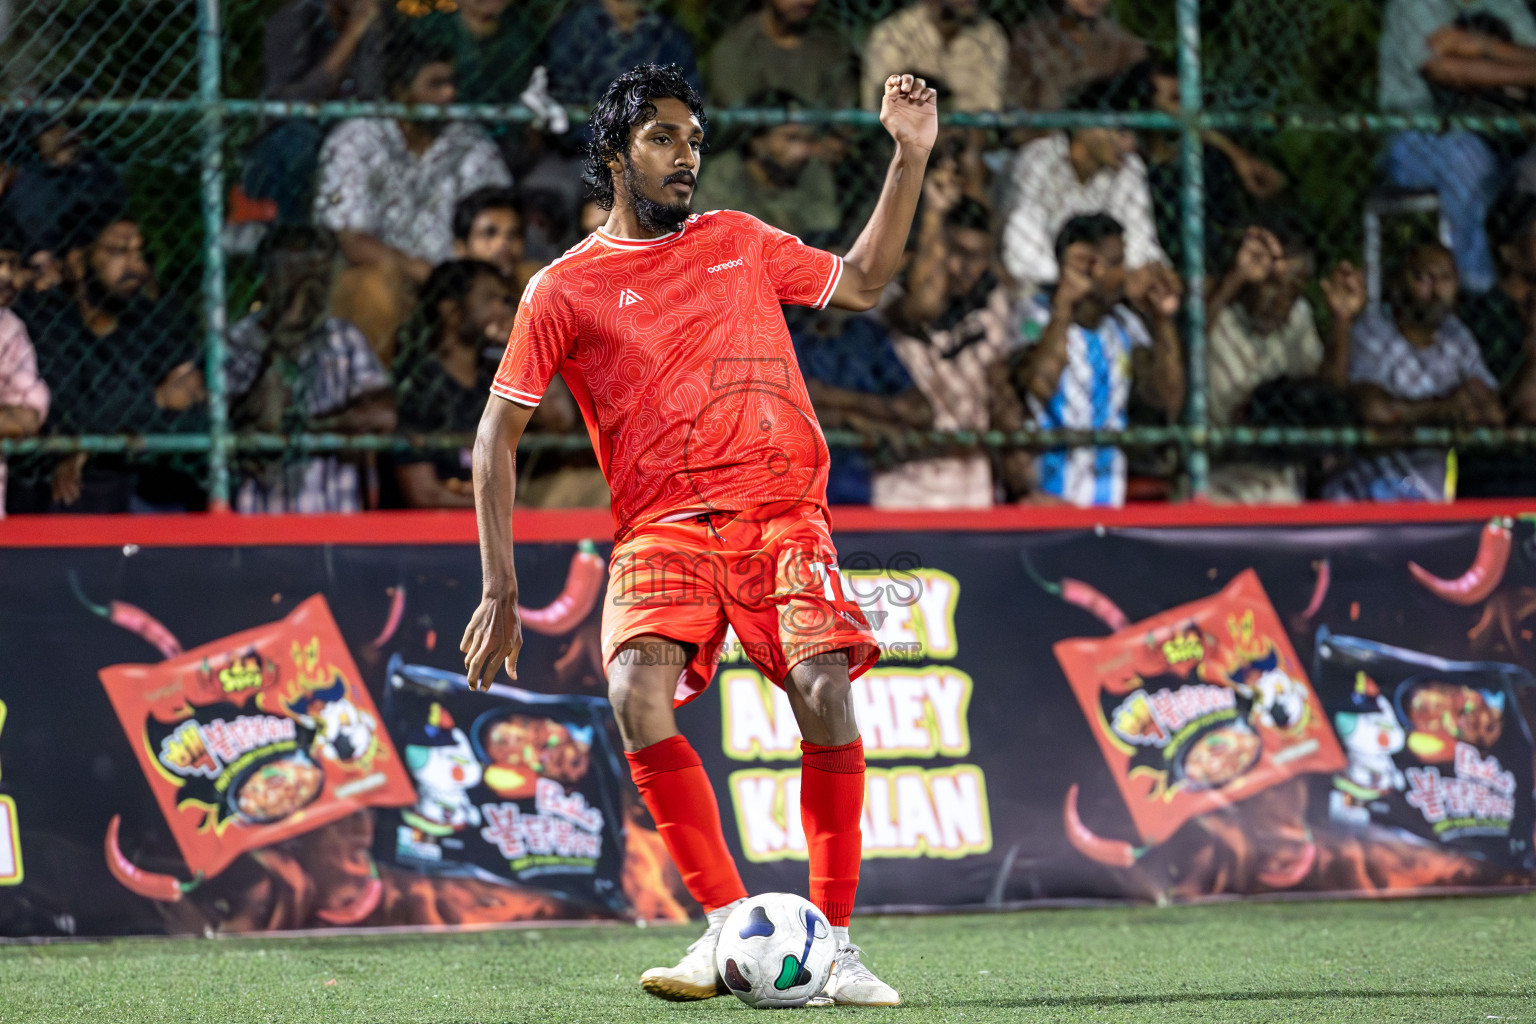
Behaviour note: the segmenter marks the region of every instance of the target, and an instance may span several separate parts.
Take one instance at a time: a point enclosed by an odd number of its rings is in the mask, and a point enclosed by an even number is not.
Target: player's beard
[[[673,203],[666,203],[651,199],[646,194],[648,179],[626,156],[623,177],[624,186],[640,226],[646,231],[661,234],[675,232],[692,213],[692,192],[685,198]],[[678,174],[662,180],[662,187],[666,187],[669,180],[676,180]]]

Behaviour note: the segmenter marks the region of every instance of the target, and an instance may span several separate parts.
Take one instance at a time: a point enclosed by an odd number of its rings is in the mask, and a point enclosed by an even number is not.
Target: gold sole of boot
[[[678,1002],[697,1001],[716,997],[720,993],[717,987],[712,986],[708,988],[688,985],[663,978],[642,978],[640,982],[642,989],[652,996],[665,1000]]]

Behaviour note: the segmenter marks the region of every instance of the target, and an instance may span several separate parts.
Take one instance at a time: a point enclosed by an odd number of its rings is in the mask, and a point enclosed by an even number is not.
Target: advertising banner
[[[936,909],[1090,899],[1177,901],[1219,896],[1322,893],[1368,895],[1528,886],[1535,882],[1536,530],[1529,516],[1473,521],[838,533],[839,564],[826,569],[874,626],[882,659],[851,685],[867,759],[860,908]],[[543,919],[682,918],[695,911],[630,780],[605,690],[599,633],[607,542],[527,542],[516,549],[526,639],[515,684],[502,674],[489,693],[467,690],[457,643],[480,594],[478,553],[470,543],[284,543],[0,548],[0,936],[234,932],[389,925],[479,925]],[[728,642],[711,688],[678,716],[715,783],[728,839],[751,891],[806,891],[807,852],[799,814],[799,731],[788,701],[738,644]]]

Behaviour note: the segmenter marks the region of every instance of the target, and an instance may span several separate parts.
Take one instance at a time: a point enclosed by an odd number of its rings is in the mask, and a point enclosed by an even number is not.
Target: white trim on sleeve
[[[824,309],[830,300],[840,280],[843,270],[844,263],[841,257],[833,255],[835,263],[835,270],[823,291],[813,305],[817,309]]]
[[[491,385],[491,392],[501,397],[522,405],[532,408],[537,406],[542,399],[542,395],[536,395],[501,384],[498,380]]]

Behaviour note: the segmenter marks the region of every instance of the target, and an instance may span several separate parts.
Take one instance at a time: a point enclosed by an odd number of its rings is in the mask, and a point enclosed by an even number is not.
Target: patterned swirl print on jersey
[[[560,371],[577,399],[611,489],[618,536],[677,510],[696,508],[747,510],[768,502],[805,499],[824,506],[828,458],[780,308],[783,303],[825,307],[842,272],[841,260],[740,212],[720,211],[692,216],[678,232],[652,240],[615,239],[599,231],[540,273],[529,284],[492,391],[524,405],[536,405],[553,374]]]

